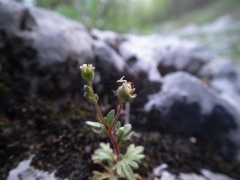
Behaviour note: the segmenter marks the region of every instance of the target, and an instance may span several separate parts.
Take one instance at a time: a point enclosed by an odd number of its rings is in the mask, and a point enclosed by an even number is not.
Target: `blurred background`
[[[143,35],[148,34],[157,33],[165,35],[173,35],[190,39],[200,42],[215,54],[224,58],[229,59],[236,63],[240,64],[240,0],[168,0],[18,0],[30,6],[39,6],[53,10],[67,17],[83,23],[89,28],[96,28],[102,30],[111,30],[120,33],[126,33],[139,34]]]

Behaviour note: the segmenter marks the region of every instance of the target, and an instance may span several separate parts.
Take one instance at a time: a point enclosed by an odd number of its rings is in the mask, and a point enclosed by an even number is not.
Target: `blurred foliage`
[[[90,28],[96,28],[104,30],[108,29],[122,33],[131,32],[152,32],[154,25],[163,23],[166,21],[183,16],[192,11],[206,7],[215,2],[222,1],[227,1],[225,0],[167,0],[36,0],[38,6],[48,8],[58,12],[68,17],[76,20],[81,22]],[[228,0],[228,5],[233,7],[237,4],[239,4],[240,0]]]

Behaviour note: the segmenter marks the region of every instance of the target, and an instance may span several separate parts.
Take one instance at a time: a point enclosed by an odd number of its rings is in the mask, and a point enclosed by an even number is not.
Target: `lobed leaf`
[[[111,180],[118,180],[118,177],[117,176],[113,176],[113,175],[108,179]]]
[[[117,174],[120,176],[124,175],[127,179],[132,180],[134,176],[132,168],[137,168],[138,166],[136,162],[133,166],[133,162],[132,164],[131,160],[126,159],[122,159],[122,160],[117,162],[117,164],[111,169],[116,170]]]
[[[114,180],[118,180],[116,179],[111,179],[112,177],[112,175],[108,173],[105,172],[103,173],[97,171],[93,171],[93,178],[92,176],[91,180],[104,180],[108,179],[111,180],[109,179]]]
[[[137,163],[138,161],[139,163],[141,159],[145,157],[143,156],[145,155],[141,154],[143,152],[143,148],[144,147],[140,146],[135,147],[132,143],[128,148],[126,154],[122,156],[121,154],[120,157],[122,158],[119,158],[117,164],[111,169],[116,170],[117,174],[120,176],[124,175],[128,180],[130,180],[134,179],[133,169],[135,169],[139,167]]]
[[[141,162],[139,161],[145,157],[143,154],[140,154],[143,152],[144,148],[143,146],[137,146],[136,148],[134,144],[131,144],[128,148],[126,154],[125,153],[124,158],[139,162]]]
[[[113,151],[110,147],[110,144],[109,143],[105,144],[106,143],[100,143],[100,148],[96,150],[95,151],[92,159],[95,160],[103,161],[105,160],[109,162],[109,163],[113,163],[114,161],[114,156]]]

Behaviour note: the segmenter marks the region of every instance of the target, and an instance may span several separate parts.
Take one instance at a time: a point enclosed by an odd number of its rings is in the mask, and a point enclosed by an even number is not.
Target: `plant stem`
[[[95,107],[95,108],[100,119],[107,131],[109,131],[110,128],[109,127],[106,123],[103,117],[99,107],[97,103],[94,103]]]
[[[111,123],[110,127],[107,125],[103,117],[99,107],[96,101],[94,104],[94,105],[101,122],[102,122],[105,127],[107,131],[107,133],[111,141],[114,148],[115,153],[117,157],[119,156],[120,152],[119,144],[115,139],[113,132],[113,129],[116,124],[120,114],[123,106],[123,102],[120,102],[120,105],[116,115],[114,118],[113,122]],[[94,98],[94,93],[93,88],[91,83],[89,83],[89,87],[90,86],[92,90],[91,97]]]
[[[117,157],[119,156],[120,152],[119,144],[115,139],[113,133],[113,128],[114,128],[116,124],[120,114],[123,106],[123,102],[120,102],[120,105],[117,113],[113,121],[110,126],[108,133],[109,136],[111,140],[114,147],[115,153]]]
[[[114,150],[116,157],[118,157],[120,153],[120,150],[119,145],[115,139],[113,133],[114,132],[109,130],[108,132],[109,138],[110,138],[114,148]]]
[[[109,131],[109,127],[104,120],[104,119],[101,112],[99,107],[97,103],[97,102],[94,103],[95,107],[95,108],[99,117],[101,121],[105,127],[107,131]],[[94,98],[94,92],[92,84],[93,83],[89,83],[89,85],[92,90],[91,97]]]
[[[119,156],[120,152],[119,145],[115,139],[113,132],[113,128],[115,125],[120,114],[123,104],[124,103],[120,103],[120,106],[116,115],[110,127],[107,126],[106,122],[105,122],[101,112],[97,103],[94,103],[97,113],[101,121],[104,125],[107,131],[107,133],[111,141],[114,148],[115,153],[117,157]]]
[[[120,114],[123,106],[123,102],[120,102],[120,104],[116,115],[110,126],[110,130],[111,132],[116,124]]]

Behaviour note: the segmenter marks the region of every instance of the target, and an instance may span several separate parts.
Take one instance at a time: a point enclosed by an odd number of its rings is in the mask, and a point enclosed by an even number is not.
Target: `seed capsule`
[[[127,81],[122,79],[125,77],[122,77],[121,79],[116,82],[122,82],[122,84],[118,89],[116,93],[117,96],[121,102],[126,102],[130,101],[136,97],[138,95],[134,94],[133,94],[135,90],[135,87],[134,89],[131,82],[127,82]]]

